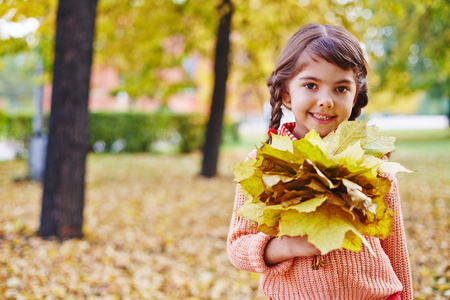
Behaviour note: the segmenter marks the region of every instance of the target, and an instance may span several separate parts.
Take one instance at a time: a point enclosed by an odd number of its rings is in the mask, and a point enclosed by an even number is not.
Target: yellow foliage
[[[392,215],[383,198],[389,192],[390,180],[377,176],[382,166],[393,173],[400,171],[410,171],[399,164],[385,162],[379,158],[394,150],[394,138],[377,136],[377,128],[360,121],[345,121],[338,128],[323,139],[313,129],[302,139],[295,141],[286,136],[273,136],[271,145],[267,144],[257,151],[257,159],[250,159],[234,167],[235,180],[240,183],[247,200],[238,211],[239,215],[257,224],[257,229],[269,235],[282,236],[308,236],[308,240],[312,243],[324,254],[336,249],[344,248],[354,251],[361,251],[361,241],[372,251],[371,247],[362,234],[382,238],[388,237],[392,230]]]

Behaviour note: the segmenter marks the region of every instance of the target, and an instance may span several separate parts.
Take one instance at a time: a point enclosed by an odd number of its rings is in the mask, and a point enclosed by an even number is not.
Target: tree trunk
[[[55,57],[53,71],[53,82],[52,99],[45,173],[44,180],[40,232],[43,237],[55,236],[62,239],[77,237],[82,237],[82,224],[84,204],[85,166],[87,152],[88,130],[88,103],[95,23],[97,0],[60,0],[57,15],[55,46]]]
[[[230,45],[229,37],[231,28],[231,20],[233,11],[233,7],[230,0],[223,0],[218,9],[220,17],[215,53],[215,61],[214,72],[215,76],[211,110],[205,138],[202,169],[201,175],[207,177],[212,177],[216,176],[218,158],[222,132],[226,93],[226,83],[228,75],[228,57]]]

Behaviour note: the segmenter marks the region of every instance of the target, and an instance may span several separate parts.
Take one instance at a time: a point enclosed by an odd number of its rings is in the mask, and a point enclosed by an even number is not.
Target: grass
[[[396,137],[396,144],[397,152],[407,153],[411,153],[419,155],[446,155],[450,148],[450,128],[444,128],[446,129],[426,130],[402,130],[380,131],[380,135],[391,136]],[[262,141],[266,141],[267,137],[265,131],[257,134],[242,135],[239,141],[230,141],[221,147],[223,151],[240,149],[238,150],[252,149],[256,146],[260,146]]]
[[[431,130],[398,131],[384,131],[379,134],[396,137],[396,144],[397,152],[400,152],[404,154],[427,155],[439,156],[448,154],[450,147],[450,128],[445,128],[447,129]]]
[[[84,227],[85,237],[81,240],[58,241],[41,239],[35,235],[39,223],[42,188],[37,182],[11,180],[27,174],[27,162],[22,160],[7,161],[0,164],[0,299],[126,299],[268,299],[257,292],[258,275],[237,270],[229,263],[225,247],[234,196],[235,185],[230,167],[241,161],[262,137],[245,137],[242,143],[224,145],[220,156],[219,175],[212,179],[198,177],[202,157],[199,152],[187,155],[111,154],[89,154],[87,167],[86,200]],[[398,175],[403,208],[403,215],[411,261],[415,299],[448,299],[450,292],[449,242],[450,238],[450,168],[449,137],[428,134],[398,137],[397,148],[392,159],[417,172]]]

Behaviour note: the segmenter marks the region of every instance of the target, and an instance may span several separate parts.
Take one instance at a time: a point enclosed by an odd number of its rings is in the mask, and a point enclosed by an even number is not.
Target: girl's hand
[[[309,256],[320,255],[321,253],[314,245],[308,242],[306,234],[305,236],[292,237],[286,236],[278,238],[275,238],[269,241],[265,249],[264,258],[266,265],[270,266],[285,260],[299,256]]]

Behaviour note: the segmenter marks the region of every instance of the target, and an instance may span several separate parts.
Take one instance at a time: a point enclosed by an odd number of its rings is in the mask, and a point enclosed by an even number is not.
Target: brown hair
[[[363,107],[367,105],[368,101],[367,94],[368,90],[366,78],[367,72],[366,61],[362,50],[357,39],[346,30],[340,27],[331,25],[308,24],[298,30],[288,41],[283,49],[277,62],[276,67],[267,80],[270,94],[270,103],[272,107],[271,118],[269,124],[269,129],[278,129],[283,114],[281,109],[282,101],[282,92],[285,91],[287,82],[299,72],[299,58],[304,53],[319,57],[345,70],[353,70],[356,75],[358,94],[356,103],[352,110],[349,120],[354,120],[359,116]]]

